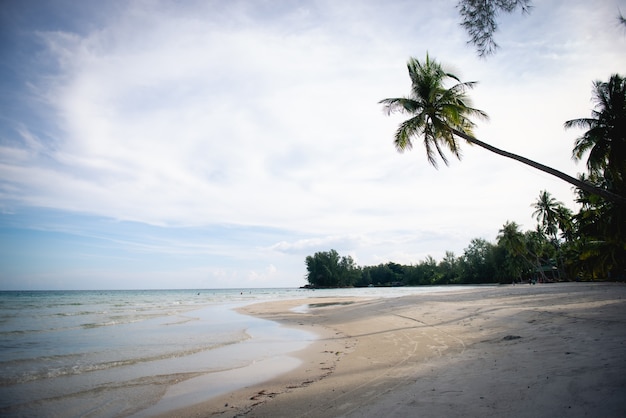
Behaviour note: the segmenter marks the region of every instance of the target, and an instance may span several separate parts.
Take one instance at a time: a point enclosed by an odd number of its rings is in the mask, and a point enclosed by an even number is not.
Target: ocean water
[[[48,291],[0,292],[0,417],[92,417],[148,416],[203,400],[268,378],[298,366],[299,362],[287,354],[303,348],[317,337],[307,332],[283,327],[273,322],[239,314],[233,308],[260,301],[332,296],[388,297],[420,292],[443,290],[447,288],[370,288],[325,290],[285,289],[86,291]]]

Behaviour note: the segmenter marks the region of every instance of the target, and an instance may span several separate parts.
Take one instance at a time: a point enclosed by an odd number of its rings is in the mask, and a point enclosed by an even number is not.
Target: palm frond
[[[448,160],[446,155],[443,151],[439,142],[437,141],[432,141],[437,152],[437,153],[446,166],[449,166],[449,160]],[[437,167],[435,158],[431,160],[431,162],[435,167]]]
[[[420,106],[417,102],[411,99],[407,98],[387,98],[389,99],[384,99],[378,102],[384,105],[383,109],[388,115],[394,113],[408,113],[412,114],[418,111]]]
[[[417,136],[421,134],[423,130],[423,121],[419,115],[402,122],[396,132],[394,139],[394,144],[396,148],[399,152],[403,152],[412,149],[413,144],[411,138]]]
[[[597,120],[592,118],[578,118],[580,119],[575,119],[566,121],[564,124],[564,128],[568,128],[567,129],[576,127],[585,129],[591,127],[595,122],[596,124]]]

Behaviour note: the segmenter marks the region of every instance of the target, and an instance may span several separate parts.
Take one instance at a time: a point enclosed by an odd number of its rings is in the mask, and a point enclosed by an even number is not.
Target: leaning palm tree
[[[459,78],[443,68],[441,64],[427,56],[423,63],[415,58],[410,58],[407,65],[412,84],[410,93],[408,97],[384,99],[380,101],[388,114],[396,112],[411,114],[411,118],[401,123],[395,134],[394,144],[399,152],[412,149],[412,138],[422,137],[429,162],[437,168],[437,154],[447,166],[448,161],[443,151],[445,147],[460,160],[460,149],[457,137],[502,156],[510,158],[557,177],[581,189],[626,206],[626,198],[613,193],[526,158],[497,148],[475,138],[472,131],[475,125],[470,118],[475,117],[486,119],[487,113],[472,107],[470,98],[465,92],[475,86],[476,82],[461,82]],[[447,89],[445,83],[451,79],[455,84]]]
[[[396,132],[394,142],[398,151],[402,152],[412,148],[412,138],[423,135],[423,140],[428,160],[433,166],[437,167],[437,155],[448,165],[448,160],[442,148],[446,148],[460,160],[460,148],[456,136],[465,135],[473,136],[472,129],[476,126],[469,117],[488,118],[486,113],[471,106],[471,102],[465,91],[474,87],[475,82],[461,82],[458,77],[447,71],[427,54],[424,64],[414,58],[410,58],[407,65],[412,84],[410,97],[385,99],[379,102],[385,105],[387,113],[399,112],[415,115],[401,124]],[[443,85],[448,78],[457,83],[447,90]]]

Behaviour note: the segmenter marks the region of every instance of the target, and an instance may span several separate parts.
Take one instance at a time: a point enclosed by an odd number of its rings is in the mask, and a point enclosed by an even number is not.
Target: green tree
[[[562,243],[557,236],[561,230],[561,236],[568,240],[572,238],[572,212],[564,206],[562,202],[557,201],[548,191],[542,191],[537,200],[533,205],[535,209],[533,216],[539,223],[539,231],[551,238],[550,244],[552,245],[556,254],[557,262],[557,271],[559,279],[564,271],[565,261],[563,258],[561,249]]]
[[[428,160],[433,166],[437,167],[437,155],[447,164],[449,163],[444,153],[445,147],[460,160],[460,147],[456,137],[464,139],[467,143],[477,145],[499,155],[510,158],[557,177],[587,192],[597,194],[607,199],[619,202],[626,207],[626,198],[573,177],[552,168],[512,153],[494,147],[475,138],[472,131],[475,125],[470,118],[475,117],[486,119],[487,113],[472,107],[470,98],[465,92],[475,86],[476,82],[461,82],[457,76],[444,69],[441,64],[431,59],[428,55],[423,63],[415,58],[410,58],[407,65],[411,83],[411,89],[408,97],[382,99],[380,102],[388,114],[398,112],[411,115],[409,119],[401,123],[394,136],[394,144],[399,152],[412,149],[412,138],[422,137]],[[450,88],[445,86],[448,81],[454,83]]]
[[[532,7],[531,0],[460,0],[457,5],[461,19],[461,24],[466,30],[470,38],[468,44],[474,45],[479,56],[485,57],[494,53],[499,48],[494,39],[494,35],[498,28],[497,18],[501,12],[512,13],[519,8],[523,14],[529,14]],[[626,18],[620,13],[618,13],[617,20],[620,25],[626,26]]]
[[[549,236],[556,238],[559,230],[559,222],[558,220],[562,212],[558,210],[563,204],[555,199],[550,193],[544,190],[540,194],[537,200],[533,205],[535,209],[532,215],[540,224],[544,232]]]
[[[388,262],[388,263],[364,268],[363,270],[366,271],[369,278],[369,284],[377,286],[388,286],[400,284],[406,284],[405,279],[405,271],[406,267],[393,262]]]
[[[307,280],[311,286],[320,287],[344,287],[353,286],[361,276],[361,272],[350,256],[340,257],[336,250],[332,249],[327,252],[317,252],[312,256],[306,256],[305,263],[308,271]]]
[[[465,28],[470,38],[468,42],[476,47],[477,53],[481,58],[494,53],[498,47],[494,39],[494,35],[498,27],[497,18],[500,12],[511,13],[519,8],[524,13],[529,13],[531,6],[531,0],[460,0],[457,6],[462,19],[461,25]]]
[[[423,280],[422,284],[435,284],[439,281],[440,277],[438,266],[438,264],[432,256],[428,255],[424,260],[420,262],[418,266],[422,270],[423,276],[422,280]]]
[[[373,283],[371,275],[371,269],[369,266],[365,266],[361,268],[361,273],[360,277],[355,284],[355,286],[360,287],[366,287],[372,285],[373,285]]]
[[[585,133],[576,140],[573,152],[573,158],[577,161],[581,160],[585,154],[589,154],[586,163],[589,173],[603,176],[607,183],[607,188],[623,196],[626,194],[626,79],[617,74],[613,74],[607,82],[596,81],[593,85],[593,100],[596,108],[592,111],[592,117],[575,119],[565,122],[565,128],[577,127],[587,129]]]
[[[557,266],[557,247],[553,241],[549,240],[539,225],[536,230],[532,230],[524,232],[524,239],[529,261],[533,266],[533,272],[543,280],[556,279],[560,279],[560,272]]]
[[[512,278],[517,281],[521,281],[525,272],[526,274],[530,266],[534,267],[534,263],[530,260],[527,248],[526,248],[524,235],[519,229],[519,225],[514,222],[507,221],[499,231],[497,238],[497,244],[504,249],[506,253],[502,270]]]
[[[579,212],[573,216],[573,226],[572,233],[575,243],[568,246],[567,260],[572,273],[580,274],[582,278],[593,279],[626,279],[626,213],[618,206],[579,190],[577,200],[581,205]],[[595,182],[599,185],[606,185],[606,181],[601,176],[590,174],[587,180]]]
[[[350,287],[355,285],[359,279],[361,275],[360,268],[356,264],[353,259],[350,255],[341,257],[339,264],[338,287]]]
[[[466,248],[460,262],[462,272],[461,275],[461,283],[490,283],[496,281],[497,272],[494,257],[494,252],[495,246],[484,239],[480,238],[471,239],[470,245]]]
[[[438,264],[439,277],[437,281],[433,284],[452,284],[457,283],[460,279],[460,271],[459,260],[455,257],[454,253],[450,251],[446,251],[445,255],[441,262]]]
[[[579,127],[587,130],[575,142],[572,157],[576,160],[581,160],[587,155],[586,166],[588,170],[587,181],[597,184],[597,186],[626,197],[626,78],[614,73],[607,82],[596,81],[593,85],[592,98],[595,105],[590,118],[573,119],[565,123],[566,128]],[[623,206],[610,201],[604,201],[581,190],[578,194],[578,202],[582,205],[580,211],[574,218],[578,243],[575,247],[578,258],[572,263],[584,274],[593,279],[610,277],[622,279],[626,277],[626,212]]]
[[[378,103],[383,104],[388,114],[395,112],[407,113],[413,116],[401,124],[396,132],[394,142],[397,150],[401,152],[412,149],[412,138],[422,136],[428,160],[433,166],[437,167],[437,155],[448,165],[448,160],[442,148],[446,148],[460,160],[460,147],[455,136],[455,132],[464,132],[471,136],[474,124],[469,117],[487,118],[487,113],[471,107],[471,101],[466,94],[467,90],[473,88],[476,82],[461,82],[458,77],[447,71],[427,54],[426,59],[423,63],[415,58],[410,58],[407,64],[409,75],[411,79],[411,91],[408,97],[384,99]],[[449,88],[445,88],[444,83],[449,79],[453,80],[456,84]]]
[[[426,273],[420,262],[416,265],[404,266],[404,276],[403,280],[406,285],[414,286],[421,285],[429,285],[430,283],[427,277],[427,271]]]
[[[561,232],[561,237],[567,241],[573,239],[573,215],[572,211],[563,205],[560,205],[557,209],[557,220],[558,228]]]

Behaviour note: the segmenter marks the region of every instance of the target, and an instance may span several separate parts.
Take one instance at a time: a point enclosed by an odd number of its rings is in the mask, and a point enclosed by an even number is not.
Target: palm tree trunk
[[[452,133],[471,143],[479,146],[497,154],[512,159],[559,178],[586,192],[597,195],[626,208],[626,197],[621,196],[604,189],[600,188],[542,164],[518,155],[500,149],[490,145],[451,127]]]

